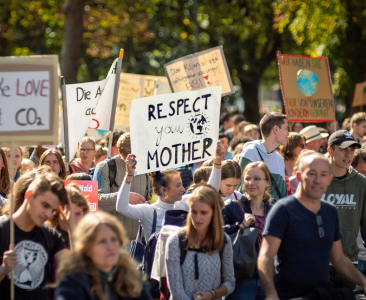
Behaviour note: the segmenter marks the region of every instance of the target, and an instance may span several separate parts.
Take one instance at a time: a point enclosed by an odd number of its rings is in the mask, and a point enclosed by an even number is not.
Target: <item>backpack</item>
[[[115,159],[110,157],[108,157],[104,160],[107,162],[108,166],[109,173],[108,177],[110,182],[110,187],[111,189],[114,184],[118,190],[119,187],[115,180],[116,178],[117,169]],[[89,175],[93,176],[95,172],[95,169],[96,167],[89,169]]]

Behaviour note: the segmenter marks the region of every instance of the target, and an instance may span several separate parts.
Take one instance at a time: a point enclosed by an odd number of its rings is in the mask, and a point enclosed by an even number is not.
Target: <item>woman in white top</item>
[[[229,199],[236,200],[241,199],[242,194],[236,190],[240,182],[241,176],[241,167],[236,161],[232,160],[225,160],[221,166],[221,173],[218,175],[221,175],[220,179],[221,179],[219,188],[219,192],[224,202]],[[213,187],[217,188],[216,186]]]
[[[127,167],[123,183],[118,193],[116,204],[116,210],[120,213],[127,217],[141,222],[143,229],[145,238],[148,239],[151,235],[153,221],[155,209],[157,214],[156,231],[160,231],[166,210],[173,210],[174,204],[176,201],[181,200],[184,193],[185,192],[179,172],[175,170],[168,170],[160,171],[149,174],[152,178],[152,186],[153,192],[159,196],[158,200],[151,205],[147,203],[145,204],[133,205],[129,204],[129,199],[130,185],[133,175],[133,171],[137,162],[135,155],[129,154],[125,162]]]

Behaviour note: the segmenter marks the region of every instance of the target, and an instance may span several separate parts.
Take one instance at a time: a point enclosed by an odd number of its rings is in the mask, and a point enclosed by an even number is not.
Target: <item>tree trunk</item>
[[[252,77],[250,82],[247,80],[240,79],[242,89],[242,93],[244,100],[245,104],[245,108],[244,115],[248,121],[255,124],[259,123],[260,118],[259,111],[259,105],[258,96],[260,80],[258,77]]]
[[[79,65],[79,60],[81,52],[81,48],[83,29],[83,22],[84,0],[66,0],[63,8],[65,15],[66,19],[65,26],[65,35],[61,53],[61,73],[65,78],[66,84],[77,83],[77,73]]]

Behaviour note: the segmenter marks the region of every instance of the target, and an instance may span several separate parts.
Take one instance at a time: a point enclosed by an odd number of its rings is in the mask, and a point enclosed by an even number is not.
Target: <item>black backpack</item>
[[[117,171],[116,162],[114,158],[108,157],[104,160],[106,161],[108,165],[109,173],[108,177],[110,182],[110,187],[111,189],[114,184],[118,190],[119,187],[115,180]],[[95,172],[95,169],[96,167],[89,169],[89,175],[93,176]]]

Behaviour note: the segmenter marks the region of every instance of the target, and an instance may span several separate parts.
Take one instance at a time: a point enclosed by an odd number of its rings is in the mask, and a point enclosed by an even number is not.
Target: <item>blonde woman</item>
[[[75,229],[74,235],[75,245],[75,251],[62,261],[57,272],[57,285],[55,299],[62,300],[76,299],[81,300],[102,300],[117,299],[119,300],[130,299],[148,300],[152,298],[143,283],[140,272],[136,269],[136,265],[129,256],[129,254],[120,248],[126,244],[125,232],[119,221],[114,217],[104,212],[99,212],[91,214],[87,214],[79,223]]]
[[[96,151],[96,144],[95,140],[91,137],[86,136],[82,140],[80,146],[78,150],[78,158],[77,158],[70,162],[70,165],[72,169],[72,173],[85,173],[89,174],[90,173],[90,169],[95,167],[96,165],[95,160],[94,162]]]
[[[263,162],[252,162],[247,165],[243,172],[243,185],[245,190],[245,194],[241,199],[235,200],[227,200],[222,213],[225,224],[225,231],[230,234],[238,230],[238,226],[243,227],[255,227],[259,229],[258,238],[258,242],[256,246],[258,254],[262,238],[266,217],[270,209],[272,203],[272,199],[269,193],[270,179],[270,174],[267,165]],[[260,281],[257,270],[255,270],[251,278],[243,280],[237,281],[234,292],[226,299],[231,300],[244,299],[249,300],[265,300],[265,293]]]
[[[229,294],[233,291],[235,283],[233,263],[233,253],[230,238],[223,232],[223,221],[221,213],[221,197],[215,189],[208,185],[202,185],[194,188],[191,195],[188,199],[189,213],[187,219],[187,226],[183,228],[181,232],[168,238],[166,247],[165,262],[168,286],[171,294],[170,300],[180,299],[187,300],[196,299],[205,300],[218,299]]]

